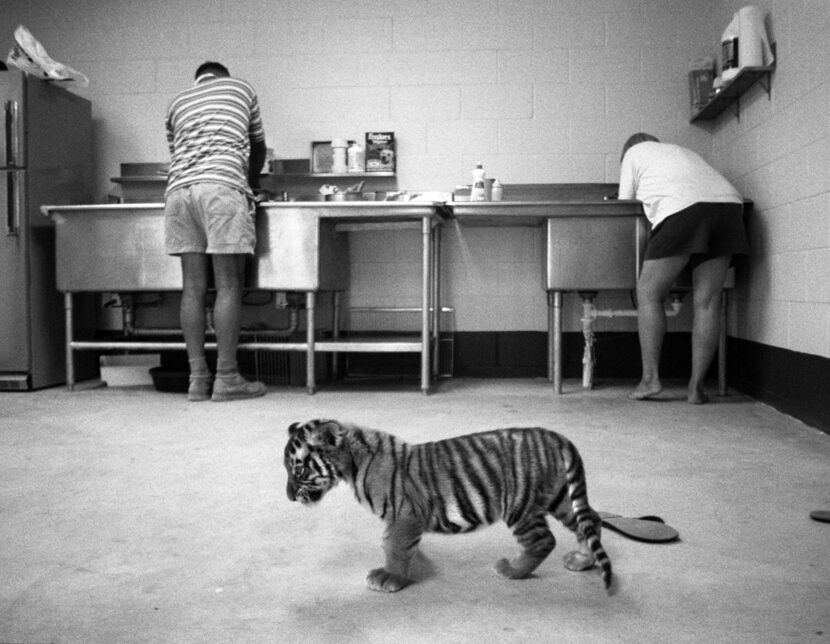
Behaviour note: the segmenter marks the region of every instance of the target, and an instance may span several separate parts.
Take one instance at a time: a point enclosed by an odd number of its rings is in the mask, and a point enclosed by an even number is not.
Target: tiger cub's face
[[[340,427],[330,421],[314,420],[304,424],[294,423],[289,428],[289,439],[285,447],[284,462],[288,474],[286,491],[289,500],[309,504],[316,503],[339,482],[340,478],[336,470],[325,456],[335,448],[335,433]]]

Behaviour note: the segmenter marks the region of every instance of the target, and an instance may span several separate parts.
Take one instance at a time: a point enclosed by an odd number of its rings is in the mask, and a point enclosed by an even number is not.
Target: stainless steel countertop
[[[445,205],[451,212],[454,219],[458,220],[461,225],[516,226],[541,226],[548,218],[571,217],[637,217],[643,215],[642,203],[637,200],[619,200],[615,199],[603,200],[557,199],[540,201],[460,202],[450,202]]]

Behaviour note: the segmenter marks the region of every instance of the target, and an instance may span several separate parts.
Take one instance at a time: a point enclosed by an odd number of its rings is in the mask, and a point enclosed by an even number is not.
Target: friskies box
[[[393,132],[366,132],[366,146],[365,150],[366,158],[366,172],[395,172],[396,168],[396,159],[395,140]]]

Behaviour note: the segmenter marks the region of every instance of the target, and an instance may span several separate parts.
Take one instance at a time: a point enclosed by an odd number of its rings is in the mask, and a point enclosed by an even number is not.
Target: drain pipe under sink
[[[133,301],[131,297],[122,297],[122,316],[123,332],[126,337],[157,336],[181,336],[183,331],[179,328],[163,327],[141,327],[136,324],[134,311],[140,305]],[[261,334],[290,335],[297,331],[300,325],[300,307],[289,303],[289,321],[287,326],[276,328],[262,327],[264,328],[241,329],[239,337],[244,337]],[[215,335],[212,309],[206,309],[206,335]],[[276,307],[282,311],[283,306]]]
[[[595,360],[594,336],[593,323],[598,318],[635,317],[639,314],[637,309],[597,309],[593,302],[598,292],[580,292],[579,294],[582,299],[583,313],[581,320],[584,340],[582,383],[583,389],[593,389],[593,375]],[[678,292],[672,292],[670,296],[671,300],[670,309],[666,311],[666,317],[674,317],[679,314],[682,306],[682,294]]]

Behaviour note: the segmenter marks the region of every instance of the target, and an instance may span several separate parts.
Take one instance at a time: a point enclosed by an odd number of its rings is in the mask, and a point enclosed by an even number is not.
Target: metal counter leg
[[[433,378],[439,377],[440,355],[440,322],[441,310],[440,287],[440,263],[441,227],[435,226],[432,232],[432,271],[431,284],[432,292],[431,296],[432,322],[432,368],[431,373]]]
[[[332,339],[335,343],[339,341],[340,337],[341,313],[341,293],[335,290],[332,295]],[[332,368],[332,375],[334,379],[339,378],[339,352],[332,352],[331,360]]]
[[[67,387],[70,391],[74,390],[75,380],[73,352],[72,346],[74,329],[73,324],[73,294],[67,291],[64,296],[66,347],[65,346],[66,373]]]
[[[306,294],[307,325],[306,338],[307,349],[306,347],[307,392],[310,396],[316,392],[315,371],[315,293],[309,290]]]
[[[558,394],[562,393],[562,291],[548,291],[549,323],[549,334],[548,342],[549,346],[548,361],[548,376],[550,381],[552,381],[554,393]]]
[[[429,394],[430,382],[430,306],[432,247],[432,222],[428,216],[423,216],[422,221],[422,278],[421,361],[421,388],[424,394]]]

